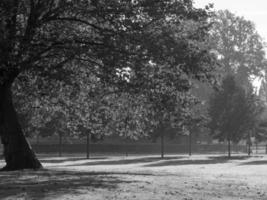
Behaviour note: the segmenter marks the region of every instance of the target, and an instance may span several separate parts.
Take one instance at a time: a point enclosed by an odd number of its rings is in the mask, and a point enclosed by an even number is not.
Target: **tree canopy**
[[[12,104],[11,89],[13,82],[23,76],[31,80],[37,80],[34,85],[37,91],[45,91],[38,94],[42,100],[50,99],[55,109],[70,107],[70,117],[77,117],[76,124],[82,123],[85,128],[92,128],[92,122],[95,128],[101,112],[106,119],[109,115],[99,104],[111,99],[110,93],[123,94],[122,102],[129,95],[137,96],[141,102],[150,102],[151,108],[162,109],[157,113],[165,116],[173,106],[183,107],[186,103],[184,96],[191,86],[191,80],[196,79],[203,81],[215,82],[214,70],[217,66],[215,58],[207,42],[210,25],[209,19],[210,13],[208,9],[195,9],[191,0],[160,1],[154,0],[131,1],[107,0],[96,1],[80,0],[76,1],[68,0],[5,0],[0,2],[0,30],[1,34],[0,43],[0,123],[2,127],[0,133],[5,150],[4,154],[7,164],[6,169],[29,168],[36,168],[40,167],[33,153],[27,145],[19,124]],[[116,119],[124,118],[128,115],[112,116]],[[101,92],[97,96],[94,88],[98,88]],[[54,93],[57,89],[61,92],[55,96]],[[135,110],[128,109],[132,114]],[[20,155],[13,152],[21,152]],[[131,105],[135,106],[134,101]]]
[[[222,86],[220,90],[214,93],[210,100],[209,109],[208,108],[210,119],[209,126],[211,130],[213,137],[222,141],[227,140],[230,146],[230,141],[236,143],[243,139],[247,139],[248,135],[255,130],[256,126],[257,126],[259,117],[263,110],[262,104],[257,97],[253,92],[252,88],[248,90],[238,84],[233,75],[228,75],[223,81]]]
[[[238,80],[240,84],[244,84],[249,86],[249,81],[254,77],[263,76],[263,72],[265,68],[266,64],[264,45],[263,39],[260,36],[256,30],[254,23],[241,17],[237,16],[229,11],[225,10],[223,11],[218,11],[212,19],[213,23],[213,27],[211,33],[211,41],[213,48],[217,51],[217,55],[220,60],[226,74],[232,73],[238,76]]]

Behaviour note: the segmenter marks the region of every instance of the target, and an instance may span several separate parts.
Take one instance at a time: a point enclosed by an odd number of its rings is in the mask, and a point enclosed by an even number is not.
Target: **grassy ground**
[[[46,170],[34,171],[28,170],[12,172],[0,172],[0,199],[66,199],[85,200],[89,199],[98,200],[112,199],[114,200],[131,199],[144,200],[148,199],[155,200],[166,200],[170,199],[177,200],[208,200],[227,199],[231,200],[240,199],[254,200],[258,199],[267,200],[267,156],[256,156],[249,158],[245,156],[236,156],[229,160],[222,156],[206,155],[195,155],[191,157],[186,156],[169,156],[163,160],[155,156],[134,156],[128,157],[110,156],[106,157],[100,156],[87,160],[80,157],[76,157],[68,156],[60,158],[42,155],[40,158]],[[1,161],[0,165],[4,165]]]

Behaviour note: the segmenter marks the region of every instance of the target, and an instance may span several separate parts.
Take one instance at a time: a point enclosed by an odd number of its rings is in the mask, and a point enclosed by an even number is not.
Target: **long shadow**
[[[156,167],[173,166],[190,165],[201,165],[214,164],[218,164],[225,163],[229,160],[225,159],[200,159],[198,160],[174,160],[166,161],[155,163],[144,165],[144,167]]]
[[[131,164],[146,163],[153,162],[161,160],[166,160],[181,159],[185,157],[180,156],[178,157],[168,157],[161,159],[163,158],[157,157],[153,157],[135,158],[130,158],[117,160],[99,161],[90,161],[83,163],[75,163],[67,165],[64,166],[87,166],[104,165],[122,165]]]
[[[250,156],[244,155],[233,155],[235,156],[231,156],[230,158],[227,156],[211,156],[207,157],[210,159],[217,160],[245,160],[249,158],[250,158]]]
[[[252,161],[241,163],[239,164],[242,165],[267,165],[267,160],[258,160],[256,161]]]
[[[58,163],[58,164],[66,162],[71,162],[76,161],[87,160],[89,159],[78,157],[64,157],[66,158],[62,157],[64,158],[58,157],[54,157],[56,158],[47,158],[49,159],[44,158],[38,159],[43,163],[56,163],[54,164]],[[108,158],[106,157],[92,157],[94,158],[90,158],[90,160],[104,160]]]
[[[184,165],[201,165],[216,164],[220,164],[228,162],[230,160],[244,160],[249,158],[249,156],[233,156],[229,158],[227,157],[229,156],[211,156],[206,159],[187,160],[173,160],[162,162],[145,165],[145,167],[160,167],[167,166]]]
[[[89,190],[93,190],[98,188],[110,190],[115,190],[119,184],[128,184],[137,181],[127,181],[120,178],[120,174],[112,173],[105,173],[97,172],[99,173],[85,172],[63,171],[50,170],[31,171],[27,171],[5,172],[0,172],[0,199],[6,198],[17,199],[19,195],[23,193],[27,195],[26,199],[42,199],[47,197],[48,194],[53,200],[53,197],[59,197],[65,194],[76,194],[81,193],[84,189]]]

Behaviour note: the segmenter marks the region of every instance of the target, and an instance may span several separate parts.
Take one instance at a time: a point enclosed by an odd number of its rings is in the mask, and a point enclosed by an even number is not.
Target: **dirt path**
[[[186,156],[173,157],[172,156],[162,160],[156,157],[137,156],[126,158],[119,157],[97,158],[89,160],[75,157],[53,158],[46,157],[41,159],[47,170],[35,171],[26,170],[22,171],[0,173],[0,199],[43,199],[47,200],[62,199],[78,199],[109,200],[131,199],[144,200],[148,199],[159,200],[166,200],[170,199],[177,200],[190,200],[227,199],[231,200],[240,199],[254,200],[258,199],[267,200],[267,157],[235,157],[235,159],[228,160],[223,157],[213,156],[194,156],[190,158]]]

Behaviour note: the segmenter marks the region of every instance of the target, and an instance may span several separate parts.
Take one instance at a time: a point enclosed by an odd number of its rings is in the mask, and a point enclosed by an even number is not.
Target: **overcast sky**
[[[256,24],[256,29],[261,36],[262,37],[263,37],[266,42],[267,40],[267,0],[194,0],[196,8],[197,7],[203,7],[209,3],[213,3],[216,10],[225,9],[227,9],[239,16],[244,16],[245,19],[252,21]]]

